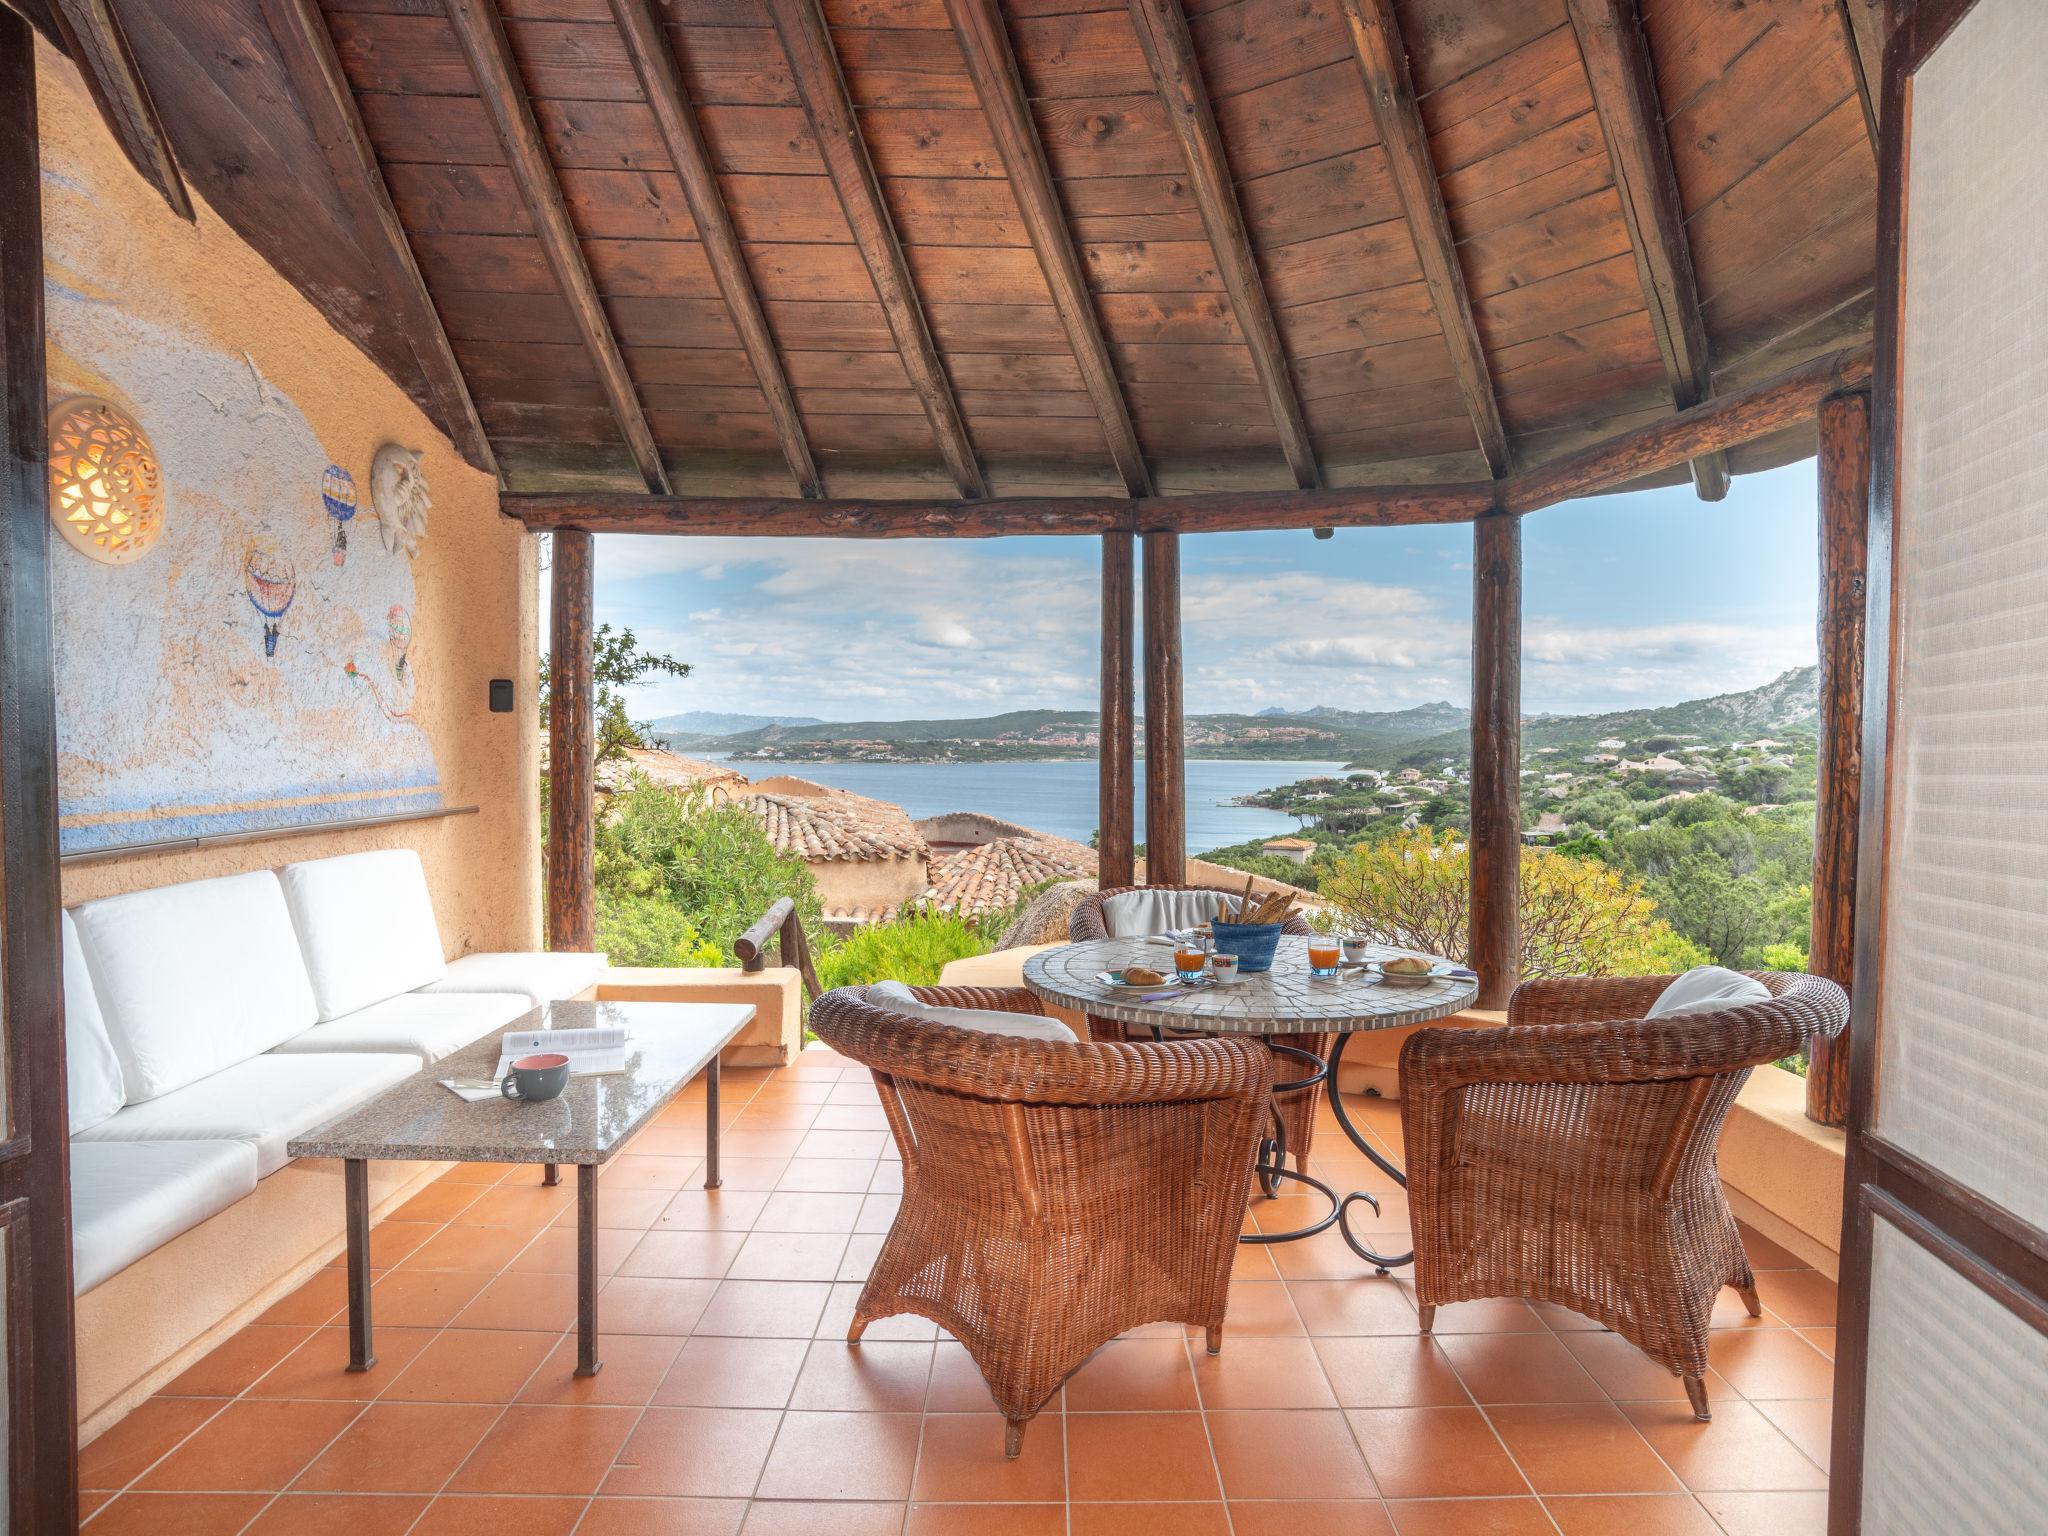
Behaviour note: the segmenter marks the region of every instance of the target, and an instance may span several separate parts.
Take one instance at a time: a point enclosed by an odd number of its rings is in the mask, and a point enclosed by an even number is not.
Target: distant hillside
[[[702,738],[722,737],[753,731],[772,726],[810,726],[822,723],[817,717],[799,716],[774,716],[730,713],[702,710],[693,710],[658,718],[649,723],[656,732],[677,737]]]

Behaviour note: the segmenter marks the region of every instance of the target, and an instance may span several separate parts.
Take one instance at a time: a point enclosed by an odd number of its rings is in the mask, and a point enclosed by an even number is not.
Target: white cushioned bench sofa
[[[380,850],[103,898],[63,914],[75,1286],[80,1298],[81,1405],[87,1416],[121,1409],[144,1375],[263,1295],[264,1281],[295,1281],[312,1252],[340,1236],[339,1190],[322,1213],[319,1192],[252,1201],[288,1165],[287,1142],[541,1004],[587,992],[607,971],[604,955],[583,953],[488,953],[445,959],[422,866],[412,850]],[[123,1326],[117,1306],[94,1307],[99,1290],[138,1290],[162,1321],[136,1335]],[[203,1226],[221,1229],[211,1242],[177,1242]],[[396,1165],[387,1200],[402,1186],[412,1165]],[[247,1203],[251,1220],[224,1219]]]

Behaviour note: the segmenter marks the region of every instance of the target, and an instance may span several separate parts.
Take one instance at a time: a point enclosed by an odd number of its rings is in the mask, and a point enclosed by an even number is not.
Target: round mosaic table
[[[1142,964],[1172,977],[1174,944],[1162,937],[1120,938],[1059,946],[1025,960],[1024,985],[1041,998],[1092,1016],[1151,1030],[1158,1040],[1170,1033],[1255,1035],[1330,1034],[1336,1040],[1326,1061],[1307,1051],[1268,1042],[1270,1050],[1314,1068],[1309,1075],[1276,1085],[1275,1092],[1313,1092],[1323,1082],[1335,1082],[1346,1042],[1354,1033],[1431,1022],[1465,1010],[1477,995],[1476,979],[1443,976],[1421,984],[1389,983],[1350,967],[1331,980],[1311,976],[1305,937],[1283,936],[1270,971],[1246,975],[1230,986],[1167,984],[1138,991],[1106,987],[1094,978],[1101,972]],[[1341,1195],[1325,1181],[1285,1167],[1285,1129],[1276,1113],[1273,1136],[1263,1143],[1254,1170],[1267,1197],[1275,1196],[1283,1179],[1309,1186],[1330,1200],[1330,1211],[1312,1224],[1285,1232],[1246,1234],[1245,1243],[1300,1241],[1336,1226],[1348,1245],[1383,1274],[1414,1256],[1378,1254],[1353,1235],[1347,1215],[1353,1203],[1363,1201],[1378,1214],[1378,1200],[1365,1190]],[[1399,1185],[1405,1186],[1405,1173],[1376,1150],[1348,1116],[1339,1092],[1328,1094],[1335,1118],[1351,1143]],[[1375,946],[1368,958],[1387,959],[1411,952]],[[1172,997],[1144,1000],[1170,990]]]

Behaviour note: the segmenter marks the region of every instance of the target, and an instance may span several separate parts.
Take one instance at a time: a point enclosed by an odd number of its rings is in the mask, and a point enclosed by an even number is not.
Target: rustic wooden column
[[[1105,534],[1102,540],[1101,647],[1099,745],[1098,883],[1103,889],[1134,884],[1134,611],[1134,535],[1125,532]]]
[[[1143,596],[1146,771],[1146,868],[1148,885],[1175,885],[1185,880],[1185,827],[1182,645],[1181,641],[1179,535],[1149,532],[1143,536]]]
[[[586,531],[565,529],[553,534],[551,577],[549,816],[547,852],[547,915],[549,948],[585,952],[594,949],[594,762],[595,740],[593,658],[594,536]]]
[[[1470,799],[1470,963],[1480,976],[1475,1007],[1502,1010],[1519,979],[1520,762],[1521,528],[1518,516],[1495,514],[1475,520]]]
[[[1863,713],[1867,523],[1870,477],[1870,401],[1866,392],[1831,395],[1819,407],[1819,522],[1820,576],[1818,609],[1819,699],[1817,786],[1810,970],[1847,988],[1852,985]],[[1814,1044],[1807,1079],[1807,1115],[1822,1124],[1841,1128],[1848,1120],[1850,1045],[1846,1034]]]

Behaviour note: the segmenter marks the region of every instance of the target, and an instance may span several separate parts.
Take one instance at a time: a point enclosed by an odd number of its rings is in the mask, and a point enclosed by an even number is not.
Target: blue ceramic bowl
[[[1218,920],[1211,923],[1215,951],[1235,955],[1238,959],[1240,972],[1249,974],[1269,971],[1273,962],[1282,930],[1280,923],[1236,924]]]

